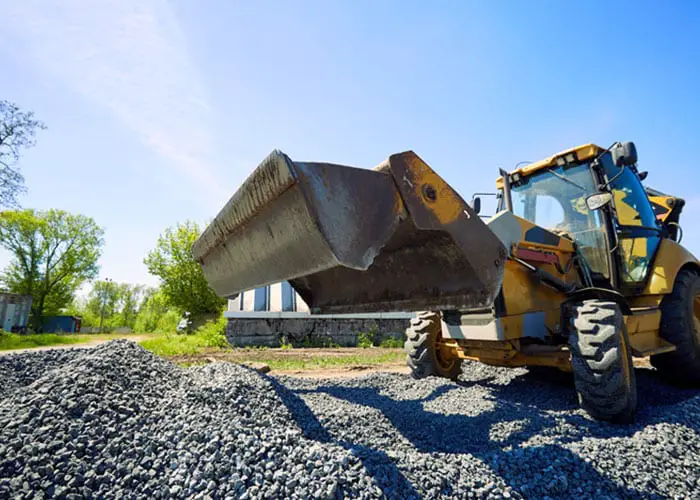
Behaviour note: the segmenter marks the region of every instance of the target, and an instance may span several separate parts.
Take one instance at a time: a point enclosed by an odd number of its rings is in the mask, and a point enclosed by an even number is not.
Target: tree
[[[23,112],[15,104],[8,101],[0,101],[0,207],[18,207],[16,196],[25,191],[24,178],[17,167],[21,150],[29,148],[35,145],[35,134],[37,130],[47,128],[44,124],[34,118],[33,112]]]
[[[176,311],[170,310],[166,299],[161,290],[153,288],[149,288],[144,293],[144,298],[141,304],[134,326],[134,331],[141,332],[153,332],[157,331],[170,332],[174,331],[180,318]]]
[[[134,285],[126,283],[116,283],[109,280],[95,282],[89,294],[84,313],[88,321],[82,323],[88,326],[97,326],[101,324],[109,330],[121,327],[133,328],[142,299],[144,290],[143,285]]]
[[[134,285],[125,283],[119,284],[120,290],[120,321],[123,326],[133,329],[141,305],[145,295],[145,287],[142,285]]]
[[[199,227],[196,223],[188,221],[173,228],[166,229],[165,233],[158,238],[156,248],[149,253],[144,261],[150,273],[160,278],[161,282],[161,290],[169,305],[173,306],[181,311],[189,311],[193,314],[219,312],[226,302],[216,294],[207,283],[201,268],[191,255],[192,246],[201,233]]]
[[[89,217],[60,210],[37,211],[29,209],[0,213],[0,245],[12,253],[12,260],[2,276],[2,281],[11,292],[33,296],[31,313],[35,330],[39,331],[45,314],[55,314],[70,304],[77,289],[84,282],[95,277],[99,269],[97,263],[103,244],[103,230]]]
[[[85,310],[86,315],[89,319],[89,323],[95,323],[88,326],[98,326],[103,327],[105,322],[109,325],[108,327],[111,331],[111,320],[119,311],[120,289],[118,284],[110,280],[105,280],[95,282],[89,294]]]

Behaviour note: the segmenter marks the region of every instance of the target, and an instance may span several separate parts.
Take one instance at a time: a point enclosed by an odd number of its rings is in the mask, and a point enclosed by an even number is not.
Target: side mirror
[[[472,207],[475,213],[479,214],[481,210],[481,199],[478,197],[474,197],[472,200]]]
[[[586,198],[586,205],[590,211],[595,211],[609,204],[612,200],[612,194],[607,192],[603,193],[599,193],[591,195]]]
[[[641,181],[643,181],[647,178],[648,174],[648,171],[638,172],[638,176]]]
[[[624,142],[616,145],[611,151],[612,159],[615,165],[619,167],[622,167],[636,164],[638,159],[636,148],[633,142]]]

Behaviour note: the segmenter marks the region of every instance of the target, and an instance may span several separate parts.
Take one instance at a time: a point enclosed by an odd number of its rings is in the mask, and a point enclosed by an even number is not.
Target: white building
[[[360,334],[370,332],[378,334],[378,340],[389,337],[402,338],[405,330],[414,314],[402,312],[341,314],[310,314],[308,306],[287,281],[244,292],[228,303],[228,310],[223,314],[228,320],[227,337],[230,344],[236,346],[264,345],[269,346],[279,346],[284,338],[299,342],[308,341],[314,346],[314,341],[323,343],[323,339],[336,345],[349,346],[357,345]]]
[[[309,308],[287,281],[278,283],[240,293],[238,297],[228,302],[228,310],[227,317],[246,317],[246,313],[257,312],[271,312],[275,313],[280,312],[309,313]],[[250,317],[257,317],[260,315],[255,315]]]
[[[285,281],[241,293],[237,298],[228,301],[228,310],[224,314],[226,318],[300,318],[306,317],[324,319],[403,319],[410,320],[414,315],[413,313],[399,312],[336,314],[310,314],[309,307],[289,283]]]

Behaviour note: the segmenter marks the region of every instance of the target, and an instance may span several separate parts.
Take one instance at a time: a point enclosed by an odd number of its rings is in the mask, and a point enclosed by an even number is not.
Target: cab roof
[[[583,145],[577,146],[555,154],[549,157],[539,161],[522,166],[509,173],[512,174],[520,174],[521,177],[527,177],[540,170],[557,165],[557,158],[565,158],[573,153],[575,156],[575,161],[583,161],[595,157],[606,150],[595,144],[590,143]],[[503,181],[502,177],[498,177],[496,183],[498,189],[503,189]]]

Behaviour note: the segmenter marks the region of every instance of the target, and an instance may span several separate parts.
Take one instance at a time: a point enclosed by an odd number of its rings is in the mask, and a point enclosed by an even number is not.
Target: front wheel
[[[441,323],[439,314],[431,312],[422,312],[412,319],[410,325],[406,331],[406,340],[404,346],[407,356],[407,364],[410,369],[414,378],[419,379],[431,376],[438,376],[456,380],[461,372],[461,360],[455,355],[445,350],[440,348],[439,341],[441,337]]]
[[[651,356],[651,364],[668,380],[679,385],[688,386],[700,386],[700,276],[692,270],[682,270],[677,276],[672,293],[664,298],[661,305],[662,314],[659,334],[664,339],[676,345],[676,350],[668,353]]]
[[[630,346],[621,311],[617,303],[598,300],[587,300],[575,305],[571,321],[570,345],[572,369],[576,388],[581,406],[585,410],[594,418],[620,423],[633,421],[637,403],[636,383]]]

